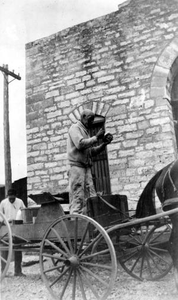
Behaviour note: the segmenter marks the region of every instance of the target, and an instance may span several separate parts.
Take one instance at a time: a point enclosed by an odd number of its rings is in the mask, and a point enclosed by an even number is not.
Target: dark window
[[[178,74],[177,74],[174,79],[171,93],[171,101],[173,113],[174,123],[175,132],[177,144],[177,149],[178,147]]]
[[[107,152],[107,148],[105,148],[105,150],[93,158],[92,174],[95,187],[95,188],[97,192],[101,192],[104,194],[111,194],[110,178],[109,171],[108,159]],[[90,131],[90,135],[92,136],[96,134],[99,130],[100,128],[104,128],[105,124],[105,118],[101,116],[96,116],[95,119],[93,126]],[[102,143],[102,140],[98,140],[98,145]]]

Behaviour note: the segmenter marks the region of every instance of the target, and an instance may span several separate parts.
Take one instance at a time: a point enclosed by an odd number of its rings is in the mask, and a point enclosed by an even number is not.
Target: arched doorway
[[[162,52],[156,63],[153,71],[151,83],[150,88],[150,94],[151,98],[155,101],[156,105],[167,107],[167,112],[171,114],[169,114],[170,120],[168,130],[170,133],[171,142],[168,146],[170,145],[169,154],[170,152],[169,158],[170,162],[177,158],[178,150],[178,40],[177,35],[165,48]],[[173,125],[175,130],[171,130]]]

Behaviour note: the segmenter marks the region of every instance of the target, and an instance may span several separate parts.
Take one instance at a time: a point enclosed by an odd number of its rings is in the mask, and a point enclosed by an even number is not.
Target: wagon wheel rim
[[[126,242],[120,242],[120,250],[119,261],[124,270],[130,275],[135,278],[142,281],[143,280],[153,281],[162,278],[171,270],[172,266],[172,260],[168,250],[168,242],[170,234],[170,227],[168,224],[164,225],[157,225],[157,226],[146,224],[140,224],[139,228],[130,228],[131,231]]]
[[[0,282],[3,280],[6,275],[11,261],[12,255],[12,234],[10,226],[8,221],[4,214],[3,215],[0,211],[0,217],[2,221],[2,225],[0,225],[1,228],[0,229],[1,234],[0,235],[0,266],[4,261],[5,267],[1,272],[0,275]],[[7,257],[6,259],[2,257],[2,251],[7,251],[8,253]]]
[[[63,216],[51,224],[45,234],[41,243],[40,252],[40,263],[41,275],[44,282],[52,297],[59,299],[70,299],[75,300],[79,299],[92,300],[105,300],[108,296],[113,288],[117,273],[117,264],[115,252],[113,245],[106,231],[95,221],[87,216],[74,214]],[[58,273],[59,265],[53,266],[48,263],[54,257],[63,269],[61,273]],[[101,248],[93,253],[93,246],[99,239]]]

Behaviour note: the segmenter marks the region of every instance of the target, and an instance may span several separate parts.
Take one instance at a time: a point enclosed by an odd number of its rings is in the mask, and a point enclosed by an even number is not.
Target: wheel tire
[[[84,215],[67,215],[61,217],[50,225],[45,234],[41,243],[40,252],[40,266],[42,278],[52,297],[59,299],[71,299],[75,300],[80,299],[90,300],[98,299],[106,300],[112,289],[116,278],[117,270],[117,264],[115,252],[113,245],[106,231],[94,220]],[[99,251],[93,253],[93,245],[99,241],[101,246]],[[52,258],[56,260],[56,265],[49,263],[52,262]],[[59,274],[59,268],[63,271]]]
[[[173,265],[171,257],[168,250],[168,243],[171,231],[171,228],[169,224],[163,225],[160,224],[156,225],[145,224],[143,223],[138,226],[132,227],[127,227],[127,230],[124,235],[119,229],[114,232],[109,232],[109,235],[112,241],[113,237],[117,235],[118,239],[117,239],[117,257],[120,264],[127,273],[131,276],[139,280],[154,281],[164,277],[171,269]]]
[[[3,271],[0,274],[0,282],[3,280],[6,275],[7,272],[11,261],[12,255],[12,235],[10,226],[5,215],[0,212],[0,217],[2,221],[1,228],[0,245],[0,265],[2,264],[2,260],[5,264],[5,267]],[[7,257],[5,260],[2,256],[2,251],[6,251],[8,252]]]

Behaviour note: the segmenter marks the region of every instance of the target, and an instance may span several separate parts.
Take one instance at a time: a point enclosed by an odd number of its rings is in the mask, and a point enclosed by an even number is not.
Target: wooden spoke
[[[54,244],[54,243],[47,239],[45,239],[45,242],[51,246],[53,248],[66,257],[68,257],[67,253],[66,253]]]
[[[7,263],[7,259],[4,259],[1,255],[1,260],[5,263]]]
[[[81,274],[80,276],[80,272],[78,269],[77,272],[79,283],[80,288],[82,295],[83,300],[87,300],[86,295],[83,284]]]
[[[153,256],[150,252],[149,250],[148,254],[150,258],[153,262],[154,265],[161,274],[162,270],[159,266],[159,264],[157,264]]]
[[[87,300],[95,299],[100,300],[107,299],[113,287],[117,272],[117,264],[116,257],[113,245],[107,233],[99,224],[89,217],[82,215],[64,215],[52,223],[46,231],[41,243],[40,252],[40,263],[41,275],[51,296],[57,299],[74,300],[82,299]],[[104,272],[104,278],[101,276],[103,270]],[[93,238],[89,240],[90,236]]]
[[[90,225],[88,221],[85,227],[84,233],[83,233],[81,241],[78,249],[77,254],[79,254],[83,246],[87,233],[89,229],[89,225]]]
[[[70,269],[67,280],[66,281],[62,290],[60,297],[62,300],[62,296],[63,297],[69,282],[73,271],[74,270]]]
[[[167,253],[169,251],[164,249],[151,246],[150,245],[150,249],[153,251],[158,251],[163,253]]]
[[[83,265],[91,267],[100,268],[107,270],[111,270],[113,268],[106,265],[103,265],[95,263],[86,262],[82,262],[82,267]]]
[[[73,282],[72,295],[72,300],[75,300],[76,292],[76,277],[77,279],[76,269],[73,270],[73,274],[74,278],[73,276]]]
[[[67,246],[66,247],[66,242],[65,244],[63,240],[55,229],[56,228],[51,228],[51,229],[55,234],[58,239],[58,240],[63,248],[64,248],[67,253],[69,254],[70,252]]]
[[[71,253],[75,253],[74,252],[72,245],[71,240],[68,229],[67,230],[67,226],[65,222],[63,221],[61,221],[61,223],[65,231],[65,236],[67,240],[69,247]]]
[[[160,236],[163,235],[164,235],[164,233],[168,231],[168,227],[166,227],[162,232],[161,230],[159,234],[156,234],[156,232],[154,237],[152,237],[152,238],[150,242],[151,242],[152,245],[153,243],[153,242],[157,240],[157,238],[158,240]],[[161,228],[159,227],[158,227],[159,229]],[[156,229],[156,228],[155,227],[155,229]]]
[[[44,270],[44,274],[45,274],[52,271],[60,269],[59,268],[59,266],[56,266],[52,267],[48,269]]]
[[[80,266],[80,270],[81,269],[93,277],[101,283],[106,287],[108,287],[108,283],[107,283],[103,280],[102,280],[100,276],[98,276],[94,273],[88,269],[83,266]]]
[[[66,268],[54,281],[50,284],[50,288],[51,287],[58,281],[68,272],[69,268]]]
[[[79,271],[86,282],[88,286],[92,292],[96,299],[99,299],[99,296],[96,290],[93,286],[89,279],[85,276],[85,274],[80,267]]]
[[[145,258],[144,255],[141,259],[141,261],[140,272],[139,277],[142,278],[142,275],[144,263]]]
[[[93,247],[96,242],[98,244],[101,239],[102,239],[102,235],[100,234],[98,235],[96,235],[98,236],[94,238],[92,242],[90,242],[90,244],[79,254],[79,258],[80,257],[85,254],[88,250],[92,248],[92,245]]]
[[[148,256],[146,256],[146,260],[149,272],[151,280],[153,278],[151,269],[150,262],[148,258]]]
[[[100,251],[92,254],[81,257],[80,261],[83,262],[83,260],[90,259],[88,258],[93,258],[99,255],[109,253],[109,249],[105,249],[105,250]]]
[[[75,226],[74,233],[74,253],[76,253],[77,249],[78,234],[78,218],[75,219],[75,223],[74,228]]]
[[[42,255],[43,257],[47,257],[53,259],[58,259],[56,260],[64,262],[66,259],[63,257],[62,256],[60,257],[56,254],[57,255],[53,254],[47,254],[43,253]]]
[[[132,237],[132,241],[133,245],[135,240],[136,241],[135,245],[140,245],[140,238],[139,240],[140,236],[138,235],[137,237],[134,233],[134,235],[130,235],[131,239]],[[134,241],[133,242],[133,240],[134,240]]]
[[[125,258],[125,255],[128,255],[128,257],[124,259],[122,257],[122,262],[125,263],[134,257],[137,252],[138,252],[137,249],[138,248],[134,248],[131,254],[130,255],[126,253],[124,251],[124,255],[123,255]]]
[[[141,252],[140,252],[137,258],[132,266],[130,271],[133,272],[133,271],[141,257]]]
[[[155,252],[150,249],[150,252],[156,256],[158,257],[156,258],[160,258],[158,259],[162,261],[166,264],[169,265],[169,262],[161,256],[159,255]]]

